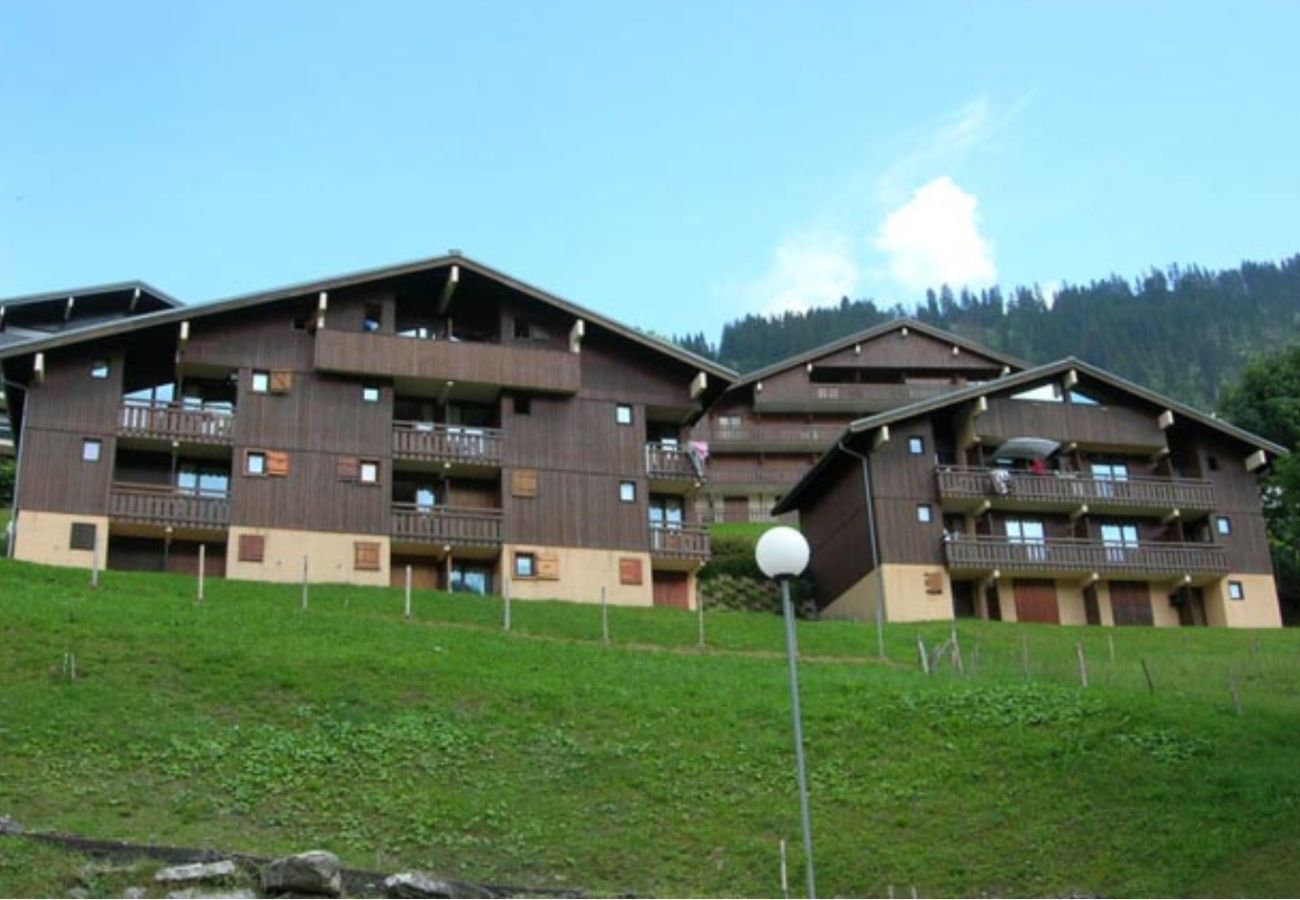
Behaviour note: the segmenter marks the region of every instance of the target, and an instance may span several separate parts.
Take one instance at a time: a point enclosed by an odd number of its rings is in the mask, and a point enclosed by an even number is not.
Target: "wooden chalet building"
[[[810,569],[820,604],[828,616],[913,621],[959,616],[1072,624],[1131,624],[1275,627],[1281,624],[1257,476],[1283,448],[1072,358],[894,409],[854,422],[774,511],[797,512],[813,550]]]
[[[56,292],[0,299],[0,350],[11,349],[21,343],[61,334],[130,316],[179,307],[181,302],[142,282],[134,281]],[[14,451],[13,434],[3,393],[0,389],[0,456],[12,456]]]
[[[697,497],[702,521],[767,521],[773,505],[809,471],[822,452],[856,419],[996,378],[1024,367],[1021,362],[915,320],[899,319],[870,328],[748,374],[731,385],[693,430],[692,440],[708,443],[711,479]]]
[[[109,568],[194,571],[203,545],[209,574],[272,581],[338,582],[383,585],[400,582],[411,565],[417,586],[594,601],[604,587],[612,604],[694,606],[696,571],[710,555],[707,531],[695,521],[691,496],[705,477],[701,460],[687,449],[687,429],[735,378],[730,371],[456,254],[192,307],[166,309],[0,347],[0,358],[18,445],[16,533],[11,552],[21,560],[89,567],[98,559]]]

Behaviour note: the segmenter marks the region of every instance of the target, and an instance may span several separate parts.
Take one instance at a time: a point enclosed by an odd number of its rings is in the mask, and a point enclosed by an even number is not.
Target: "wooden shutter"
[[[559,555],[554,552],[537,552],[536,557],[536,575],[537,579],[558,580],[560,576]]]
[[[358,541],[354,543],[354,569],[364,571],[379,571],[381,567],[380,562],[380,542]]]
[[[352,457],[340,457],[337,462],[337,476],[339,481],[357,481],[359,478],[360,466],[360,459]]]
[[[627,585],[643,585],[643,570],[642,559],[624,557],[619,559],[619,572],[620,584]]]
[[[943,594],[943,576],[941,572],[933,571],[929,571],[924,574],[926,594]]]
[[[96,537],[97,527],[95,523],[75,522],[71,524],[69,548],[73,550],[94,550],[96,545]]]
[[[517,469],[512,472],[512,496],[517,497],[533,498],[537,496],[537,471],[533,469]]]
[[[266,475],[273,476],[283,477],[288,475],[290,470],[290,461],[288,453],[276,451],[266,451]]]
[[[241,534],[238,541],[238,561],[260,563],[264,561],[265,549],[265,535]]]
[[[284,394],[291,391],[293,379],[293,373],[289,370],[272,370],[269,379],[269,392],[276,394]]]

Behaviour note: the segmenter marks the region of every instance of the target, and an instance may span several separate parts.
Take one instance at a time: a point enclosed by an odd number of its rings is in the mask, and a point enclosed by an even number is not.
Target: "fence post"
[[[951,631],[952,658],[959,673],[964,675],[964,667],[957,632],[955,619],[952,624]]]
[[[405,568],[404,617],[409,621],[412,615],[412,600],[411,596],[412,586],[412,566],[408,563]]]
[[[779,844],[780,862],[780,879],[782,894],[784,898],[789,898],[786,843],[785,839],[781,839]]]
[[[1083,648],[1081,642],[1076,642],[1076,653],[1078,662],[1081,685],[1084,689],[1088,687],[1088,676],[1086,660]]]
[[[925,675],[930,675],[930,666],[928,654],[926,650],[925,645],[919,633],[917,634],[917,645],[923,671]]]

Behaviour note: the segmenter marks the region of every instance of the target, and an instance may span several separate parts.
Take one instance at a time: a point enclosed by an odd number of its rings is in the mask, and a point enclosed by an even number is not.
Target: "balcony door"
[[[1096,482],[1097,496],[1104,498],[1115,497],[1117,492],[1116,483],[1127,482],[1129,477],[1128,464],[1119,462],[1093,462],[1091,466],[1092,476]]]
[[[1114,624],[1118,626],[1129,625],[1153,625],[1153,617],[1149,585],[1144,582],[1132,582],[1114,581],[1109,584],[1109,590]]]
[[[1009,543],[1015,545],[1024,545],[1023,558],[1027,561],[1040,562],[1046,560],[1045,528],[1041,519],[1009,519],[1004,522],[1004,530]]]
[[[1100,530],[1103,544],[1105,548],[1107,561],[1111,563],[1124,563],[1131,553],[1139,548],[1139,530],[1136,523],[1126,522],[1102,523]]]

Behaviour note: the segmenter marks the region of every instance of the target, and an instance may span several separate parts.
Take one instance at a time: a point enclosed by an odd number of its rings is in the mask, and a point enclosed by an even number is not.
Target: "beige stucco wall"
[[[108,518],[101,516],[20,510],[18,514],[14,558],[25,561],[63,566],[91,568],[97,560],[101,570],[107,564]],[[96,527],[96,551],[69,549],[72,523],[93,523]]]
[[[1087,625],[1082,583],[1077,581],[1059,580],[1055,584],[1059,617],[1061,625]]]
[[[951,581],[946,570],[939,566],[907,564],[887,564],[879,567],[859,581],[822,611],[823,617],[871,620],[875,615],[875,603],[883,593],[886,620],[894,623],[952,619],[953,605]],[[941,593],[931,594],[926,591],[926,576],[931,572],[941,576]]]
[[[1169,597],[1171,586],[1169,582],[1154,582],[1149,584],[1150,602],[1153,618],[1153,625],[1157,627],[1180,627],[1180,623],[1178,609],[1170,602]]]
[[[1278,628],[1282,625],[1275,581],[1272,575],[1250,574],[1230,574],[1225,578],[1204,587],[1204,598],[1208,625],[1247,628]],[[1244,600],[1230,600],[1228,593],[1228,581],[1241,581],[1244,592]]]
[[[880,573],[878,569],[869,573],[849,588],[822,610],[820,614],[822,618],[864,621],[875,621],[876,607],[880,594]]]
[[[646,552],[584,548],[572,548],[538,545],[508,544],[503,548],[501,570],[509,581],[511,599],[556,599],[580,602],[600,603],[602,586],[606,589],[608,604],[623,606],[653,606],[652,570],[650,554]],[[516,551],[555,554],[558,560],[559,579],[519,578],[514,576],[514,556]],[[642,585],[620,585],[619,560],[626,558],[640,559],[642,567]],[[688,573],[689,608],[694,609],[697,601],[695,573]]]
[[[308,557],[308,582],[385,586],[389,585],[390,542],[388,536],[234,526],[230,528],[226,559],[227,578],[279,582],[301,582],[303,575],[303,557]],[[380,543],[380,568],[376,571],[355,570],[355,545],[357,541]],[[264,561],[260,563],[239,561],[239,537],[245,534],[265,536]]]

